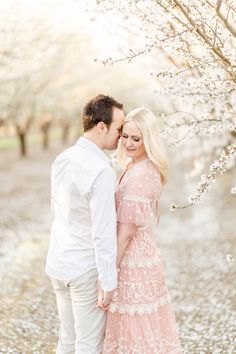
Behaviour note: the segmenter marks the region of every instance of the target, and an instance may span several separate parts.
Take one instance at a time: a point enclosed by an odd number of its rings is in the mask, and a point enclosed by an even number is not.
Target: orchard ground
[[[185,200],[195,184],[184,181],[182,172],[187,166],[173,163],[172,174],[169,184],[162,196],[160,225],[157,231],[157,240],[165,262],[167,280],[178,323],[184,354],[236,354],[236,289],[235,285],[236,273],[236,229],[235,212],[236,196],[229,193],[232,183],[232,174],[227,173],[219,178],[217,182],[204,200],[193,207],[174,212],[170,211],[170,203]],[[19,158],[16,150],[12,148],[0,151],[0,185],[1,190],[0,207],[1,211],[0,224],[0,278],[1,282],[0,293],[0,353],[33,354],[45,354],[54,353],[57,339],[58,322],[55,299],[50,282],[44,271],[44,267],[48,244],[52,215],[50,209],[50,164],[63,147],[56,144],[50,148],[50,152],[42,152],[38,144],[30,145],[30,155],[24,159]]]

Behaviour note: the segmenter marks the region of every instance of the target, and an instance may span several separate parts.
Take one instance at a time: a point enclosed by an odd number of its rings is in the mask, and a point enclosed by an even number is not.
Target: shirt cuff
[[[106,291],[110,291],[114,290],[117,286],[117,271],[115,271],[112,277],[111,277],[107,279],[100,279],[100,283],[103,290]]]

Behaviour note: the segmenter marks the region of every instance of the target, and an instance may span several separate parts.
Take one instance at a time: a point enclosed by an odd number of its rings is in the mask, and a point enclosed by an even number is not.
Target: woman
[[[119,273],[118,286],[108,310],[106,333],[103,350],[103,354],[181,354],[181,349],[169,295],[165,282],[163,262],[159,253],[151,228],[158,223],[158,200],[167,178],[167,165],[164,155],[161,150],[157,119],[153,113],[146,109],[140,108],[129,113],[125,119],[123,129],[121,143],[117,153],[122,161],[125,155],[132,160],[119,180],[116,193],[116,198],[118,229],[118,249],[117,262]]]

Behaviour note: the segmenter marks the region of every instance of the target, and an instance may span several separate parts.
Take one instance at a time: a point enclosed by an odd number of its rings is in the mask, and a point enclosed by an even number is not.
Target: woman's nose
[[[133,143],[132,143],[131,139],[128,139],[127,141],[127,145],[128,147],[132,147]]]

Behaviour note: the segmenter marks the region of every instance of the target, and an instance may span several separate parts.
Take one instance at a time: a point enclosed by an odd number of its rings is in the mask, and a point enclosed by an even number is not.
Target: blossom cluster
[[[213,181],[214,183],[216,174],[221,174],[226,171],[226,166],[229,162],[231,159],[235,159],[236,157],[236,145],[234,144],[230,144],[221,154],[219,158],[214,161],[211,165],[209,169],[209,173],[207,175],[203,175],[201,176],[201,180],[193,194],[189,197],[189,201],[191,204],[196,202],[200,200],[202,196],[211,186],[211,185]]]

